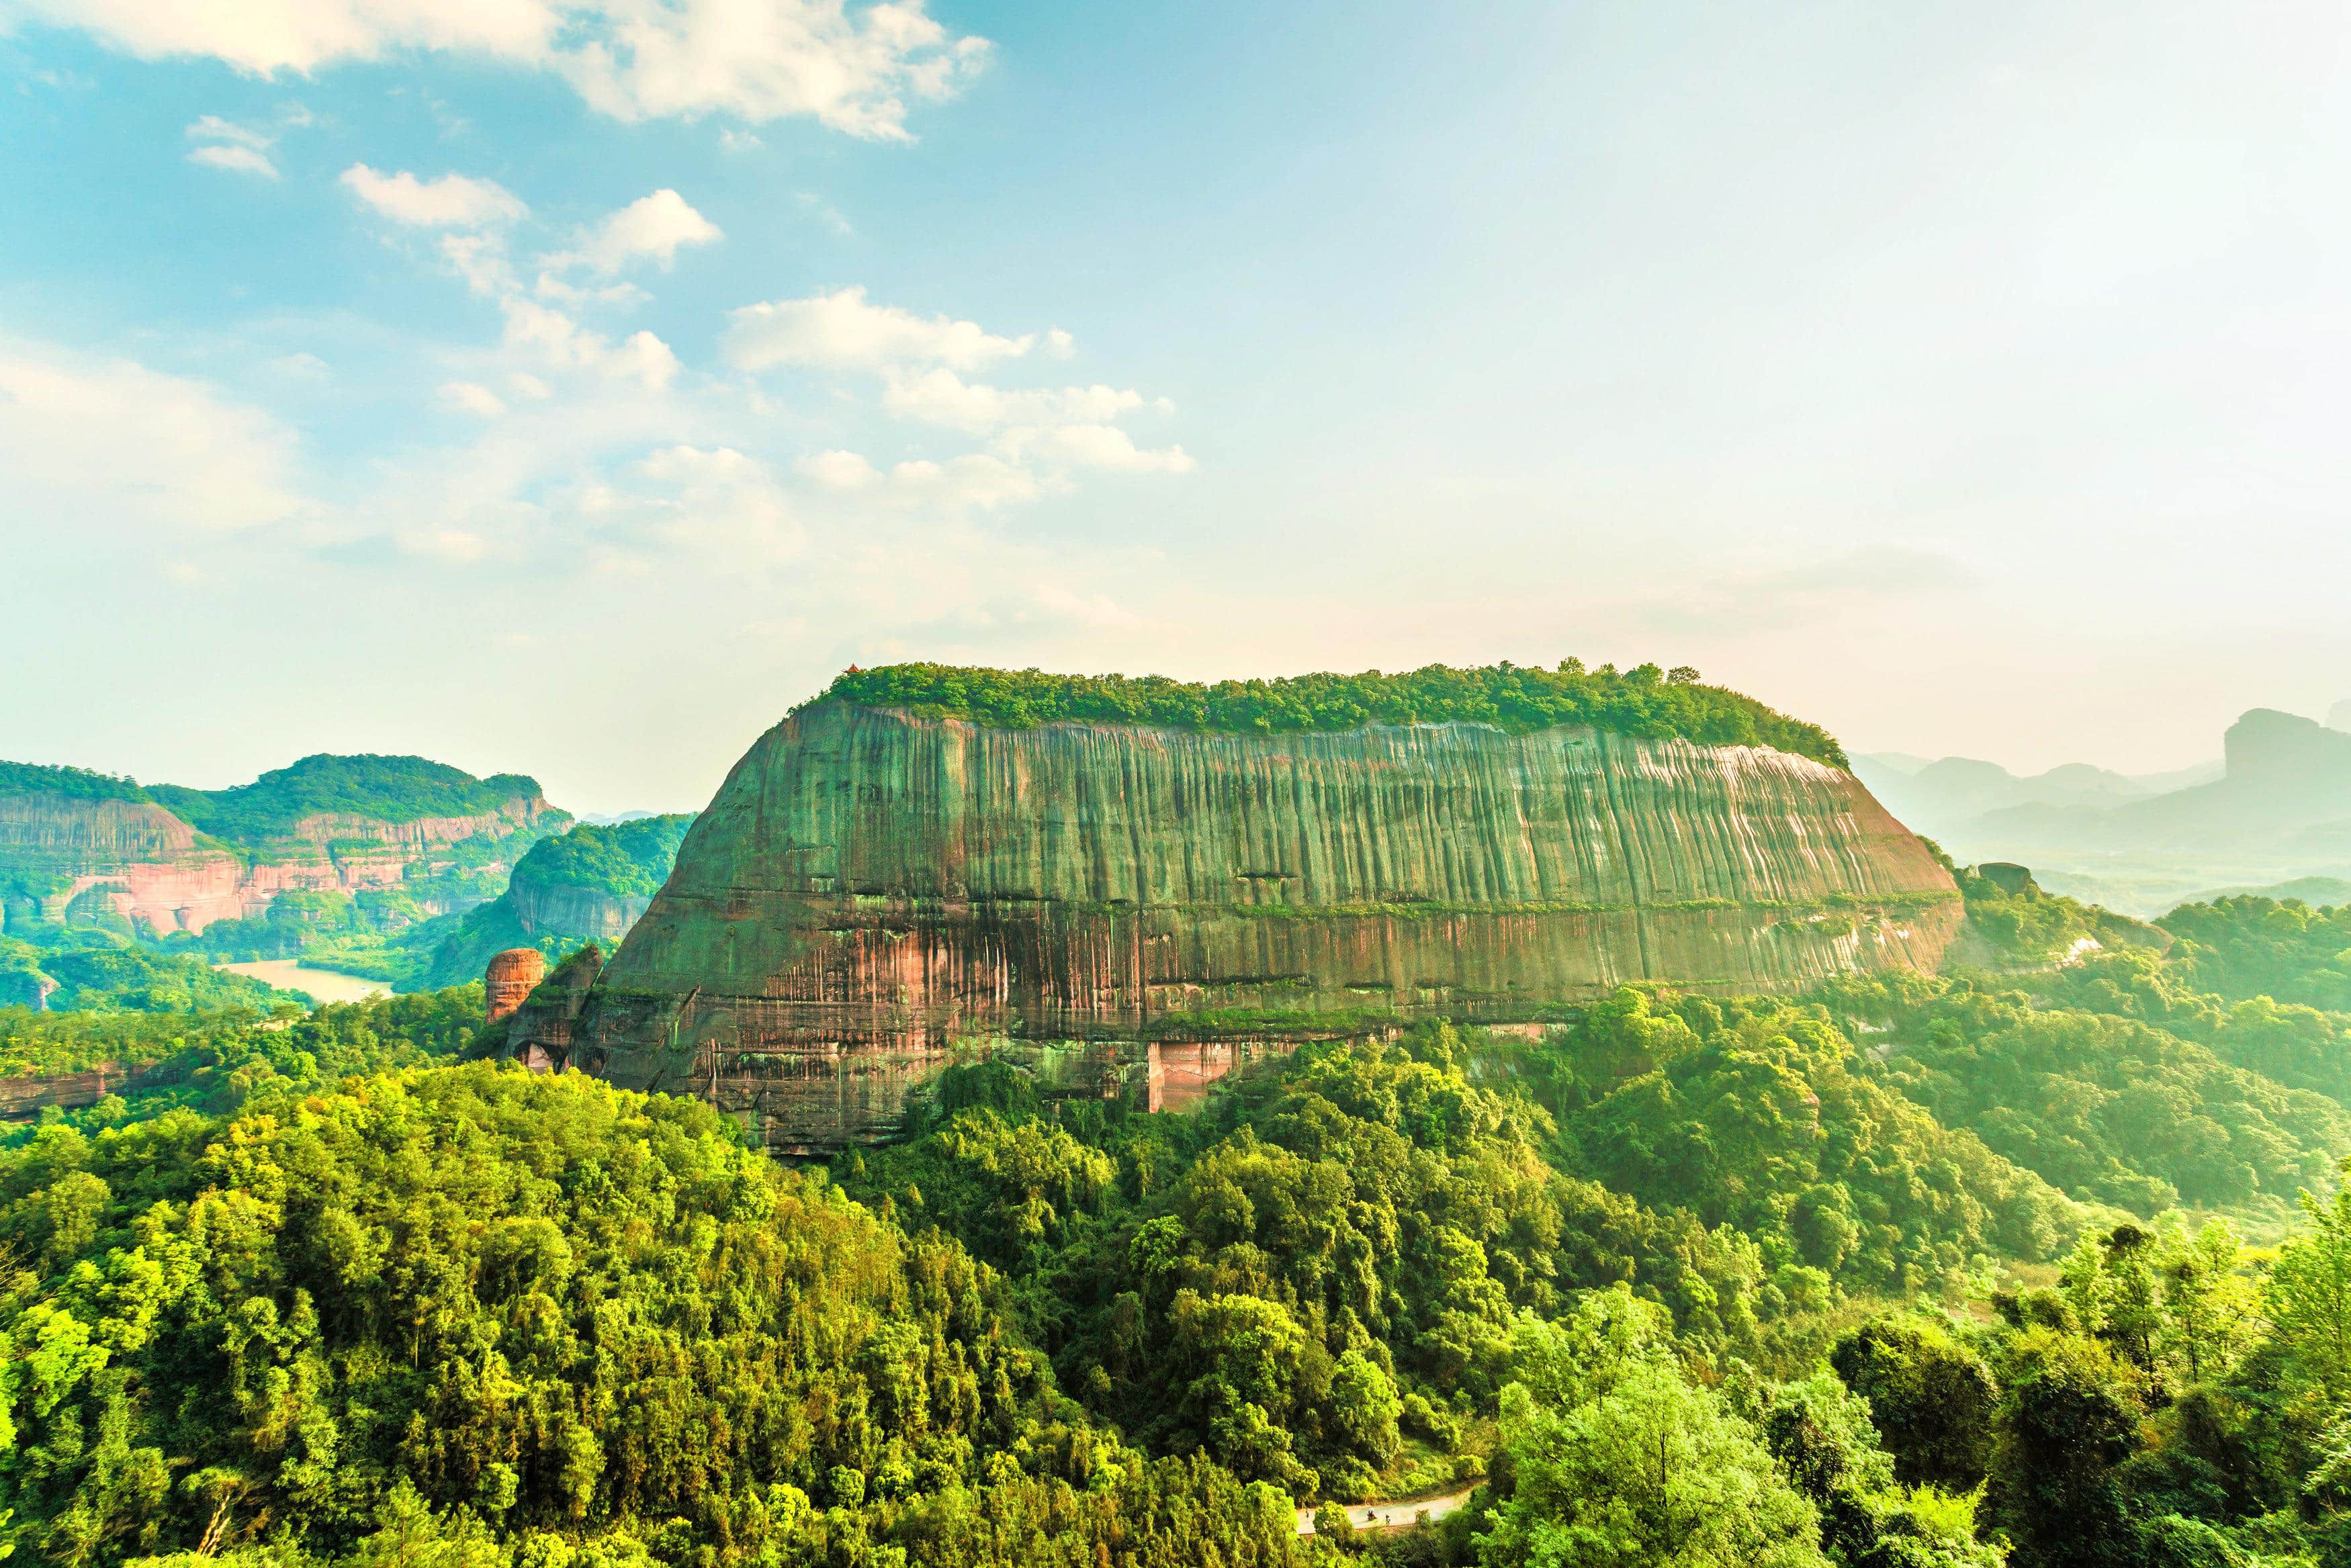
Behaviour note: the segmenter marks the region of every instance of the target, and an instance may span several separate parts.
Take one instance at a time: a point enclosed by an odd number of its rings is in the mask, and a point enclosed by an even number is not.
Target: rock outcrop
[[[215,921],[262,916],[279,892],[360,892],[400,887],[419,857],[482,835],[502,839],[524,832],[556,812],[534,790],[478,813],[392,821],[342,812],[307,815],[265,842],[231,848],[202,836],[193,826],[159,803],[42,792],[0,794],[0,918],[57,920],[96,912],[110,913],[157,933],[199,932]]]
[[[562,1043],[517,1031],[514,1047],[633,1086],[706,1096],[780,1148],[827,1148],[885,1135],[960,1039],[1006,1036],[1049,1077],[1095,1090],[1200,1081],[1256,1049],[1440,1014],[1478,1022],[1539,1020],[1635,980],[1731,992],[1791,989],[1855,969],[1936,965],[1962,919],[1955,887],[1938,861],[1843,769],[1777,751],[1560,728],[1517,734],[1474,722],[1245,735],[1067,722],[1010,731],[834,701],[807,707],[761,737],[687,835],[669,881],[561,1024]]]
[[[485,972],[486,1023],[496,1025],[510,1016],[520,1007],[544,978],[546,971],[545,956],[535,948],[516,948],[500,952],[491,959]]]

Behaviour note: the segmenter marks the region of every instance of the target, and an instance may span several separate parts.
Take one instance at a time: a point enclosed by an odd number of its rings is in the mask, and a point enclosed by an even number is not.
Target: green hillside
[[[368,754],[345,756],[320,753],[263,774],[255,783],[211,792],[168,784],[152,785],[148,794],[201,831],[235,844],[256,845],[288,835],[300,818],[319,814],[349,815],[397,824],[434,817],[486,815],[516,799],[537,799],[541,793],[537,781],[516,774],[477,778],[455,767],[420,757]]]
[[[651,898],[667,877],[694,813],[646,816],[608,826],[583,824],[536,844],[515,867],[512,885],[526,889],[580,888],[617,898]]]
[[[168,1063],[131,1092],[0,1131],[0,1547],[89,1568],[382,1568],[392,1560],[485,1568],[1012,1565],[1437,1568],[1762,1563],[1786,1568],[2320,1568],[2351,1555],[2351,1489],[2339,1480],[2351,1418],[2351,1014],[2274,998],[2332,994],[2336,914],[2247,899],[2188,913],[2172,943],[1995,866],[1961,876],[1987,966],[1951,975],[1847,978],[1795,999],[1700,997],[1633,987],[1537,1036],[1426,1021],[1398,1035],[1320,1041],[1220,1085],[1188,1116],[1047,1094],[1004,1053],[950,1068],[900,1141],[807,1167],[766,1157],[708,1105],[484,1064],[479,986],[313,1010],[0,1012],[0,1077]],[[632,823],[535,848],[531,887],[643,888],[684,826]],[[1343,1503],[1468,1494],[1449,1519],[1382,1538],[1355,1531]]]
[[[580,825],[536,844],[516,866],[506,895],[453,919],[419,930],[402,945],[407,966],[394,977],[408,986],[429,988],[461,984],[480,977],[490,956],[513,948],[537,948],[552,961],[592,940],[611,946],[616,933],[561,919],[563,912],[590,902],[649,900],[666,878],[694,814],[677,814],[640,818],[611,826]]]
[[[1163,677],[1075,676],[917,663],[845,671],[816,700],[901,709],[918,716],[960,718],[992,726],[1019,729],[1062,721],[1125,722],[1195,731],[1278,732],[1346,730],[1364,725],[1477,722],[1522,732],[1560,725],[1583,725],[1635,736],[1680,737],[1706,745],[1761,744],[1845,767],[1845,753],[1827,732],[1736,692],[1702,683],[1695,670],[1646,664],[1620,674],[1612,664],[1592,670],[1570,658],[1551,670],[1510,665],[1459,669],[1435,664],[1408,673],[1317,674],[1201,684]]]
[[[116,800],[145,804],[154,798],[133,780],[72,766],[54,766],[0,761],[0,795],[57,794],[82,800]]]

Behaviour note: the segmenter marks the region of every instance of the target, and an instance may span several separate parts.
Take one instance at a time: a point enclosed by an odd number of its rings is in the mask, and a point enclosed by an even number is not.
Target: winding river
[[[260,980],[276,988],[304,992],[322,1002],[351,1002],[391,992],[389,982],[305,965],[292,959],[216,964],[215,969]]]

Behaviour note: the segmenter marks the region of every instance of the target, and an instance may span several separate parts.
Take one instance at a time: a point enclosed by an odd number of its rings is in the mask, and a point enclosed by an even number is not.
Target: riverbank
[[[305,993],[321,1002],[354,1002],[391,993],[390,982],[302,964],[298,961],[280,960],[214,964],[214,969],[256,979],[278,989]]]

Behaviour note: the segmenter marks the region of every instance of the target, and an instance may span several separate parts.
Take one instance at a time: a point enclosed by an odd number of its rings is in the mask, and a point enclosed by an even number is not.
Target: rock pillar
[[[546,975],[545,956],[536,949],[519,948],[501,951],[489,960],[485,977],[487,1023],[496,1024],[514,1013]]]

